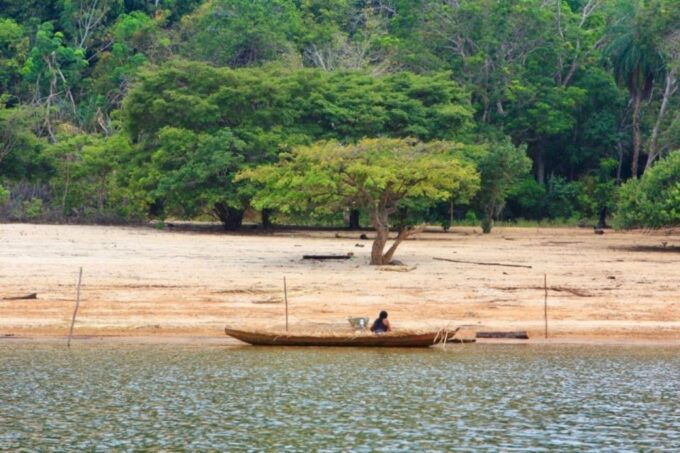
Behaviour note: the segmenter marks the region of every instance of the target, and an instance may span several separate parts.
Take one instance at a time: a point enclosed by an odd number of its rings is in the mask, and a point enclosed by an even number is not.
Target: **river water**
[[[668,347],[501,345],[456,345],[443,350],[314,349],[168,345],[78,344],[69,351],[61,345],[5,342],[0,344],[0,450],[187,450],[403,451],[476,450],[676,450],[680,450],[680,349]]]

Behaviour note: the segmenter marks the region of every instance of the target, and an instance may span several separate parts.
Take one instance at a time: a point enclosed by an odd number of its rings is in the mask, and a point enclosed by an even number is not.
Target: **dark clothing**
[[[373,332],[378,333],[388,332],[387,326],[384,323],[382,318],[377,318],[374,322],[370,330]]]

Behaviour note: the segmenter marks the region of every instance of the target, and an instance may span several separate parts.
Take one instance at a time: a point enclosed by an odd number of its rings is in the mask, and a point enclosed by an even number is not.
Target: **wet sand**
[[[347,328],[346,317],[374,317],[381,308],[389,311],[394,328],[437,328],[470,325],[472,330],[527,330],[533,342],[543,341],[543,275],[547,273],[550,342],[631,342],[657,344],[680,344],[680,231],[630,232],[607,232],[599,237],[588,229],[526,228],[498,228],[490,235],[481,235],[478,228],[455,228],[448,232],[429,232],[403,244],[395,256],[406,266],[374,267],[367,264],[371,244],[354,232],[282,231],[266,235],[175,232],[144,228],[10,224],[0,226],[0,296],[4,298],[38,292],[37,300],[0,300],[0,336],[11,342],[21,337],[60,338],[67,334],[74,303],[78,267],[84,268],[81,304],[75,334],[92,338],[142,338],[146,341],[230,342],[222,338],[224,325],[260,328],[280,327],[284,323],[283,276],[287,277],[292,329]],[[341,254],[355,253],[350,261],[302,261],[302,254]],[[477,262],[523,265],[529,268],[479,265],[438,261],[434,257]]]

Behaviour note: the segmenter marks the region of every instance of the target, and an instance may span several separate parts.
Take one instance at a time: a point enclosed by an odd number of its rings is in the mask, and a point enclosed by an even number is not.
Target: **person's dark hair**
[[[379,313],[379,318],[382,319],[386,319],[388,317],[388,313],[384,310]]]

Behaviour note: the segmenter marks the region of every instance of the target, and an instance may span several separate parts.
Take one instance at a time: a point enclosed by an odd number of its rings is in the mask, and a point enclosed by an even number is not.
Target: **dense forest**
[[[680,224],[680,0],[0,0],[0,219],[10,221],[89,222],[123,223],[172,218],[220,220],[226,228],[239,228],[244,218],[258,222],[367,226],[399,229],[407,234],[419,223],[481,222],[487,232],[495,220],[528,220],[604,226],[655,227]]]

